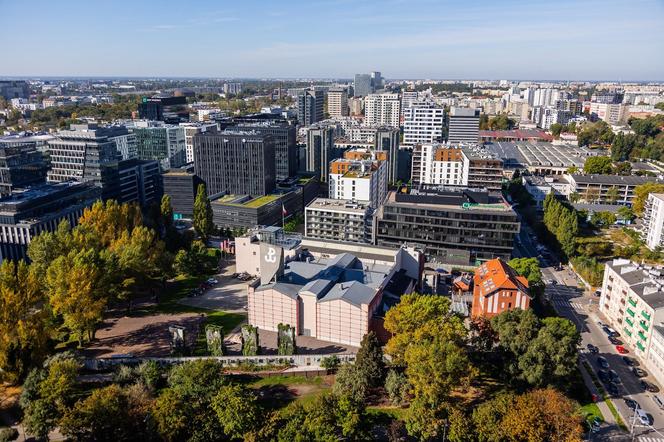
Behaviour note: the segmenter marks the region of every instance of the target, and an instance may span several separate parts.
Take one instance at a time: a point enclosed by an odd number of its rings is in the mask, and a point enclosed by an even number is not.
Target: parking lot
[[[247,285],[249,281],[242,281],[231,276],[235,273],[235,264],[229,263],[222,272],[214,277],[218,282],[204,291],[202,295],[184,298],[178,302],[191,306],[215,310],[221,310],[236,313],[246,313],[247,301]]]

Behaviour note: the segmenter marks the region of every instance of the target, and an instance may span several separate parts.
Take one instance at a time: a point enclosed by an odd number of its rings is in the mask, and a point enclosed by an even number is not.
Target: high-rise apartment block
[[[228,130],[218,133],[202,133],[194,136],[194,143],[195,173],[206,183],[208,195],[212,195],[222,192],[238,195],[262,196],[271,193],[275,188],[275,156],[273,136],[252,132]]]
[[[372,243],[373,218],[374,210],[367,201],[352,201],[321,198],[317,198],[308,205],[305,210],[305,237],[334,241],[365,243]]]
[[[477,144],[479,141],[479,130],[480,110],[467,108],[452,107],[450,111],[449,121],[448,142],[451,144]]]
[[[224,83],[223,88],[223,90],[225,94],[229,94],[236,95],[241,93],[243,89],[242,84],[243,83],[237,82],[232,82],[228,83]]]
[[[368,201],[369,205],[373,208],[377,208],[384,200],[387,192],[387,162],[378,160],[352,159],[343,158],[334,160],[330,163],[329,182],[329,196],[331,199],[354,200]]]
[[[368,95],[365,99],[365,124],[372,126],[376,126],[385,125],[393,127],[400,127],[400,103],[399,94],[386,93],[384,94],[374,94]]]
[[[320,182],[328,182],[329,170],[329,162],[338,157],[334,144],[334,128],[322,126],[320,127],[312,127],[307,129],[306,148],[306,171],[315,173]]]
[[[591,102],[590,107],[590,114],[602,120],[611,125],[617,125],[625,123],[629,114],[627,106],[622,104],[595,102]]]
[[[301,125],[308,126],[324,119],[324,93],[322,90],[314,89],[309,89],[302,92],[297,96],[298,114],[298,120]]]
[[[381,127],[377,129],[374,139],[374,149],[377,151],[382,151],[387,153],[388,169],[388,180],[390,183],[394,183],[399,180],[399,160],[400,148],[399,146],[400,132],[398,128],[388,127]]]
[[[652,250],[664,247],[664,194],[650,193],[647,198],[644,211],[642,233],[648,247]]]
[[[432,103],[418,102],[414,102],[403,110],[404,118],[404,145],[412,145],[426,143],[441,142],[443,137],[444,115],[444,108]]]
[[[364,109],[364,101],[362,97],[351,97],[348,101],[349,107],[349,111],[351,116],[363,115]]]
[[[343,88],[332,88],[328,91],[327,112],[330,118],[339,118],[344,117],[349,115],[348,98],[348,94],[347,89]]]
[[[366,96],[374,92],[372,85],[372,80],[371,75],[367,74],[355,74],[353,89],[354,89],[354,97],[361,97]]]

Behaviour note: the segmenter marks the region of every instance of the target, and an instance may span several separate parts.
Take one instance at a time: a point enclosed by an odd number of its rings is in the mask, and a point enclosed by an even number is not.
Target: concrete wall
[[[297,326],[298,322],[298,301],[277,291],[272,289],[264,290],[256,293],[254,287],[249,286],[248,291],[248,323],[263,330],[278,331],[278,323],[288,324],[292,326]]]
[[[368,332],[369,318],[368,305],[363,305],[359,307],[340,299],[319,303],[317,307],[318,339],[359,347],[363,336]]]

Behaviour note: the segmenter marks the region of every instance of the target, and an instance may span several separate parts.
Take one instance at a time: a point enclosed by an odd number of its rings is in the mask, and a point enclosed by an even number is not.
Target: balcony
[[[641,342],[637,342],[637,346],[641,351],[645,351],[645,346],[642,345]]]
[[[649,321],[650,321],[651,317],[652,316],[648,314],[644,311],[642,311],[641,313],[641,317],[642,316]]]
[[[639,323],[641,327],[642,328],[646,331],[650,330],[649,329],[649,327],[645,321],[640,321]]]
[[[623,329],[626,334],[631,337],[632,335],[632,331],[627,328],[625,328]]]
[[[629,304],[633,307],[636,307],[637,303],[636,301],[631,298],[628,299]]]
[[[629,308],[627,308],[627,312],[631,317],[635,317],[635,312]]]
[[[638,334],[639,338],[641,338],[643,340],[647,340],[647,336],[641,331],[639,331]]]
[[[634,324],[634,323],[631,319],[627,318],[625,318],[625,322],[626,322],[631,326],[635,325]]]

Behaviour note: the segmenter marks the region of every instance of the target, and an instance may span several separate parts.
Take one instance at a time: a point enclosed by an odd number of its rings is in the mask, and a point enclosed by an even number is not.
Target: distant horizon
[[[387,79],[482,79],[555,78],[559,81],[620,81],[651,82],[664,80],[664,2],[660,0],[560,0],[556,2],[534,2],[527,0],[478,1],[472,2],[425,0],[294,0],[278,3],[253,0],[237,2],[153,0],[100,3],[81,0],[13,2],[0,0],[0,13],[3,17],[0,38],[4,43],[2,75],[10,77],[211,78],[287,78],[324,79],[345,78],[356,73],[380,70]],[[577,80],[592,78],[610,80]]]

